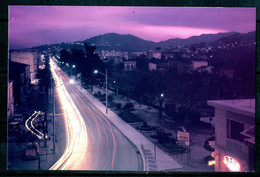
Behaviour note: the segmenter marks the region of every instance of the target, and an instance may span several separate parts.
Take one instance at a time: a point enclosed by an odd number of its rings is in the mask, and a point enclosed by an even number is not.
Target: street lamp
[[[72,75],[72,68],[75,68],[76,66],[77,65],[72,65],[71,70],[71,77]]]
[[[100,74],[104,76],[105,76],[106,84],[106,115],[108,113],[107,104],[108,99],[107,98],[107,68],[106,70],[106,74],[104,74],[100,72],[97,70],[94,71],[95,74],[99,73]]]
[[[73,84],[74,82],[73,78],[72,80],[71,78],[69,81],[70,84]]]
[[[159,117],[163,116],[162,115],[162,107],[164,94],[162,93],[160,94],[159,105]]]

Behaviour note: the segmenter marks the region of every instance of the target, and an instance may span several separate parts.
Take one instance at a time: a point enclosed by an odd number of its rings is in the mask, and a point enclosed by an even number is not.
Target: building
[[[215,107],[215,115],[214,119],[215,129],[215,142],[212,146],[216,149],[212,155],[215,159],[215,171],[239,171],[243,172],[248,171],[255,171],[254,164],[255,160],[254,158],[255,154],[254,150],[255,144],[255,99],[243,99],[241,100],[226,100],[208,101],[208,105]]]
[[[153,50],[149,50],[146,54],[147,58],[149,59],[153,58]]]
[[[149,65],[149,69],[150,71],[155,70],[164,71],[168,69],[169,67],[169,62],[154,63],[150,62]]]
[[[154,54],[153,52],[153,57],[157,59],[161,59],[162,54],[159,52],[155,52]]]
[[[204,61],[192,61],[192,66],[194,71],[195,70],[200,67],[203,66],[208,66],[208,62]]]
[[[124,70],[127,71],[132,71],[136,70],[136,61],[124,61]]]
[[[14,62],[22,63],[30,66],[30,78],[32,82],[36,77],[37,70],[38,66],[37,51],[36,49],[26,49],[24,50],[14,50],[10,51],[10,60]]]
[[[13,89],[13,82],[14,82],[13,80],[9,80],[8,85],[8,109],[7,107],[8,111],[8,119],[12,117],[13,117],[14,111],[14,104]]]
[[[119,56],[116,56],[114,59],[114,63],[117,64],[123,63],[123,58]]]
[[[13,92],[14,102],[16,103],[25,101],[25,96],[28,92],[29,91],[30,79],[30,66],[25,64],[10,61],[9,64],[9,80],[13,80]]]

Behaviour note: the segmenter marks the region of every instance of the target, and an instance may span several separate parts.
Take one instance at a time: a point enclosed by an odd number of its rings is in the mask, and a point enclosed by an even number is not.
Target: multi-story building
[[[153,59],[153,50],[149,50],[147,53],[147,58],[151,59],[152,57]]]
[[[255,171],[254,165],[255,159],[254,160],[255,153],[254,149],[255,145],[255,99],[243,99],[241,100],[224,100],[208,101],[208,105],[215,107],[215,115],[214,119],[215,129],[215,142],[212,146],[216,149],[215,150],[212,155],[215,159],[215,171],[239,171],[243,172],[248,171]]]
[[[9,80],[13,80],[13,92],[14,100],[17,104],[17,102],[25,101],[25,96],[28,92],[29,91],[30,79],[30,66],[25,64],[10,61],[9,64]]]
[[[157,59],[161,59],[162,54],[159,52],[155,52],[154,54],[153,52],[153,57]]]
[[[204,61],[191,61],[192,63],[193,70],[195,70],[200,67],[203,66],[208,66],[208,62]]]
[[[14,111],[14,104],[13,89],[13,82],[14,82],[13,80],[9,80],[8,85],[8,109],[7,107],[8,111],[8,119],[12,117],[13,117]]]
[[[154,63],[150,62],[149,65],[149,69],[150,71],[155,70],[164,71],[168,69],[169,67],[169,62],[159,63]]]
[[[127,71],[132,71],[136,70],[136,61],[124,61],[124,70]]]
[[[38,66],[37,51],[36,49],[26,49],[24,50],[14,50],[10,51],[10,60],[14,62],[22,63],[30,66],[30,78],[32,82],[36,77],[37,70]]]

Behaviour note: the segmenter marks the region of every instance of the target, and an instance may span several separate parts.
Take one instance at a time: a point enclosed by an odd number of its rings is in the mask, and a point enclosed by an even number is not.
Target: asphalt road
[[[140,154],[137,153],[137,148],[112,124],[109,121],[88,99],[75,85],[69,83],[69,77],[64,73],[56,68],[55,71],[57,75],[62,81],[69,96],[73,101],[74,105],[70,105],[71,108],[75,106],[77,110],[74,114],[80,115],[77,117],[82,117],[83,122],[76,120],[71,119],[70,129],[74,123],[79,121],[80,125],[84,124],[84,126],[75,126],[78,132],[74,133],[72,132],[76,130],[71,130],[67,131],[67,137],[68,135],[67,141],[74,143],[75,147],[67,145],[69,149],[73,149],[81,146],[87,149],[78,149],[80,155],[75,155],[76,159],[71,159],[76,152],[72,151],[69,155],[66,156],[66,160],[59,164],[55,169],[78,170],[104,170],[143,171],[142,162]],[[86,128],[86,135],[80,133]],[[65,119],[67,118],[69,113],[65,113]],[[76,143],[74,142],[75,138],[80,140]],[[61,100],[61,104],[65,102],[65,100]],[[86,144],[85,146],[82,146],[82,142]],[[63,165],[69,161],[68,165]]]

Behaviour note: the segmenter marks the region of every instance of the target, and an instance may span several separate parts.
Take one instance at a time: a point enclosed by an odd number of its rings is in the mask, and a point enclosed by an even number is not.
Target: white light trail
[[[54,69],[53,66],[53,62],[51,61],[50,63],[52,74],[54,78],[57,85],[57,90],[61,104],[63,109],[64,117],[66,128],[66,146],[63,154],[59,160],[49,169],[52,170],[58,170],[56,169],[65,170],[74,170],[84,157],[84,155],[87,149],[87,132],[85,123],[82,116],[75,105],[61,79],[57,74]]]
[[[43,139],[44,138],[44,134],[42,133],[34,127],[33,123],[34,119],[38,117],[39,113],[40,115],[41,113],[39,110],[38,112],[36,111],[26,120],[25,125],[25,126],[29,131],[40,139]],[[30,122],[31,128],[29,126],[29,120]],[[30,121],[30,119],[31,119],[33,120]],[[36,132],[38,133],[35,133]]]

